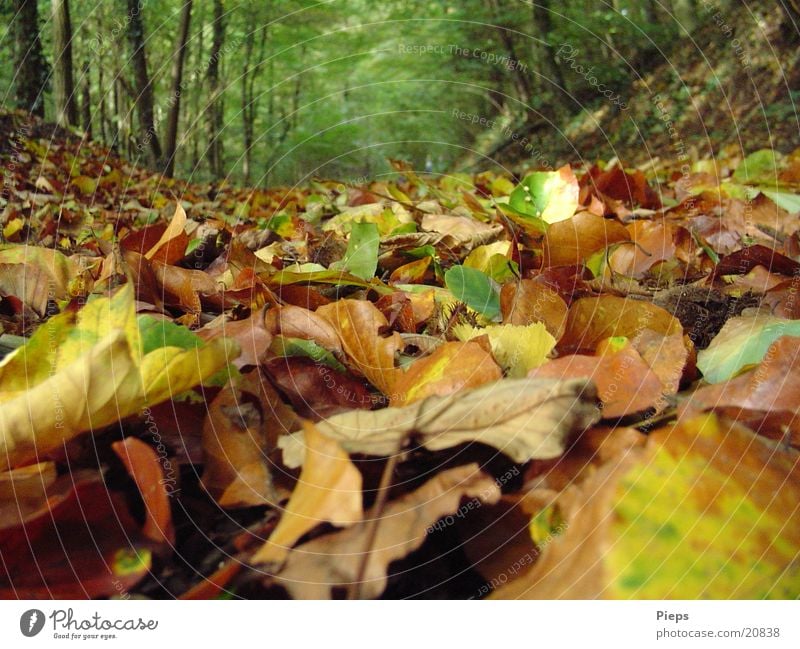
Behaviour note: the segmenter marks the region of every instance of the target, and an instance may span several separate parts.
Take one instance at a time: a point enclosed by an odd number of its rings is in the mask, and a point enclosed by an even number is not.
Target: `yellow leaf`
[[[190,389],[226,366],[232,358],[235,342],[219,340],[188,350],[177,347],[160,347],[143,356],[135,315],[132,286],[126,285],[111,298],[95,298],[76,314],[69,312],[55,316],[39,328],[28,343],[0,361],[0,460],[10,468],[29,462],[41,454],[50,452],[81,433],[98,429]]]
[[[543,323],[538,322],[524,326],[508,324],[488,327],[484,329],[477,328],[467,324],[456,325],[453,329],[453,333],[461,340],[467,341],[482,335],[487,335],[491,344],[492,352],[497,360],[507,371],[509,376],[513,378],[525,377],[530,370],[540,366],[547,360],[548,356],[555,346],[556,340],[548,331]]]

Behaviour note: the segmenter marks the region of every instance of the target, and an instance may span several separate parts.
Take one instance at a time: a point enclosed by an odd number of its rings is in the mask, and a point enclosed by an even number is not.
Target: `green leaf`
[[[787,320],[768,315],[758,315],[754,317],[735,317],[728,320],[719,333],[711,342],[708,348],[698,353],[697,366],[703,373],[705,380],[710,383],[718,383],[728,380],[744,369],[761,361],[772,343],[782,336],[791,336],[800,337],[800,320]]]
[[[173,322],[142,314],[138,319],[138,325],[143,355],[162,347],[177,347],[184,350],[199,347],[204,344],[202,340],[188,328],[178,325]]]
[[[509,201],[509,206],[519,213],[543,220],[547,223],[554,223],[571,218],[574,214],[579,205],[579,188],[578,183],[570,167],[567,165],[555,171],[540,171],[529,174],[511,194]]]
[[[800,195],[792,194],[787,192],[771,190],[763,188],[759,188],[764,195],[775,203],[781,208],[793,215],[800,213]]]
[[[283,357],[300,356],[309,358],[319,363],[322,363],[338,371],[343,372],[347,370],[335,357],[332,353],[313,341],[304,339],[288,337],[279,335],[274,337],[270,350],[278,356]]]
[[[340,269],[349,271],[354,275],[368,281],[376,272],[380,237],[377,224],[364,222],[362,223],[353,223],[346,252],[342,260],[331,265],[330,269]]]
[[[495,284],[486,274],[478,270],[462,266],[454,266],[445,273],[445,283],[447,287],[457,300],[463,302],[475,310],[481,313],[491,320],[500,317],[500,305],[499,294]]]
[[[755,152],[747,156],[739,165],[733,175],[733,178],[738,181],[753,184],[764,182],[774,184],[776,180],[780,163],[779,159],[773,150],[768,149],[764,149]]]

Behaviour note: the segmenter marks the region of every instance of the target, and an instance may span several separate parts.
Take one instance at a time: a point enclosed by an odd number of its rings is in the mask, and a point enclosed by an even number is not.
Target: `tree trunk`
[[[15,17],[13,27],[15,43],[15,72],[14,81],[17,107],[44,118],[44,92],[48,76],[48,67],[43,55],[39,32],[37,0],[15,0],[14,5]]]
[[[78,113],[76,101],[73,71],[72,48],[72,33],[69,4],[68,0],[52,0],[51,11],[53,27],[54,94],[56,114],[56,121],[61,127],[78,126]]]
[[[191,19],[192,0],[186,0],[181,11],[178,39],[173,57],[173,64],[171,76],[171,82],[170,105],[167,120],[164,149],[164,159],[163,172],[165,176],[172,177],[173,173],[180,111],[180,103],[182,92],[182,84],[185,53]]]
[[[82,71],[81,90],[81,117],[82,127],[88,139],[92,138],[91,94],[90,89],[90,65],[87,59],[83,65]]]
[[[250,150],[252,146],[253,134],[252,96],[250,92],[250,87],[248,82],[249,76],[253,74],[251,67],[254,44],[254,28],[246,32],[243,70],[241,80],[241,106],[243,137],[243,157],[242,168],[244,185],[250,185]]]
[[[210,97],[208,105],[209,133],[209,143],[208,150],[209,164],[212,176],[216,179],[223,177],[222,150],[222,144],[220,138],[222,127],[222,113],[219,65],[224,38],[223,5],[221,0],[214,0],[214,16],[212,34],[212,43],[211,52],[207,69],[207,77],[209,84]]]
[[[560,67],[557,61],[555,52],[550,42],[550,36],[553,31],[550,13],[550,0],[536,0],[533,4],[533,19],[535,32],[540,41],[535,46],[535,53],[540,72],[550,83],[546,81],[538,83],[539,92],[551,95],[561,107],[569,110],[568,90]]]
[[[161,149],[154,122],[154,110],[153,89],[148,75],[146,55],[144,41],[144,26],[141,14],[141,7],[140,0],[128,0],[128,26],[127,31],[131,49],[131,65],[133,69],[135,82],[136,102],[140,126],[140,138],[139,147],[147,149],[150,166],[156,168],[162,158]]]

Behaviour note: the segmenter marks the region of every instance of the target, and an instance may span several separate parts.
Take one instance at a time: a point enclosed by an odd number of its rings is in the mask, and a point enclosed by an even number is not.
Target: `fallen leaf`
[[[469,442],[480,442],[494,447],[518,463],[526,462],[533,458],[550,458],[560,455],[570,434],[583,428],[599,419],[594,388],[584,380],[555,381],[544,379],[504,379],[477,388],[463,390],[447,396],[431,396],[405,407],[391,407],[375,411],[354,411],[334,416],[316,425],[323,434],[339,441],[347,452],[383,456],[392,455],[407,436],[411,435],[430,450],[441,450]],[[279,446],[283,451],[284,463],[292,469],[302,463],[303,438],[301,432],[280,438]]]
[[[665,310],[646,301],[630,299],[609,295],[605,295],[598,297],[586,297],[573,302],[568,313],[566,329],[559,343],[561,351],[594,350],[601,341],[613,337],[624,337],[632,339],[646,328],[667,335],[684,332],[680,322]]]
[[[571,218],[579,206],[579,188],[578,181],[568,164],[555,171],[540,171],[527,175],[520,184],[511,194],[509,200],[509,205],[518,212],[542,219],[547,223],[551,224]]]
[[[740,425],[723,423],[712,414],[686,419],[675,426],[651,433],[645,449],[617,458],[559,494],[549,494],[564,519],[563,532],[547,544],[533,570],[494,592],[494,599],[696,599],[700,598],[793,599],[800,594],[795,568],[800,554],[800,464],[796,451],[785,450]]]
[[[718,383],[728,380],[744,369],[761,361],[772,343],[782,336],[800,337],[800,321],[783,319],[767,314],[758,314],[754,316],[741,316],[730,318],[707,348],[698,353],[697,366],[708,383]]]
[[[587,212],[580,212],[574,216],[549,225],[544,240],[544,266],[568,266],[582,263],[594,253],[620,242],[629,241],[630,235],[623,224],[614,219],[609,219]]]
[[[556,341],[541,322],[523,326],[508,324],[479,328],[466,324],[456,325],[452,330],[454,335],[461,340],[467,341],[483,335],[488,337],[494,357],[512,379],[526,376],[528,372],[544,363],[555,346]]]
[[[502,371],[490,354],[477,344],[465,342],[447,342],[437,347],[435,351],[429,355],[414,361],[403,371],[398,374],[390,402],[391,406],[401,406],[410,404],[433,395],[444,396],[466,388],[473,388],[502,378]]]
[[[304,425],[305,455],[302,471],[292,495],[283,512],[279,523],[267,541],[253,556],[252,562],[262,564],[267,563],[278,564],[283,562],[294,544],[305,534],[322,522],[329,522],[339,527],[347,527],[362,520],[362,480],[361,475],[337,442],[324,436],[311,422],[305,421]]]
[[[395,367],[395,355],[403,346],[402,340],[396,331],[385,337],[381,336],[380,330],[388,326],[388,322],[381,312],[369,301],[345,299],[319,308],[316,313],[331,325],[337,333],[341,347],[350,362],[371,383],[385,394],[391,395],[398,371]]]
[[[663,388],[658,376],[654,373],[631,344],[627,343],[620,351],[593,356],[580,355],[564,356],[549,362],[529,373],[531,378],[564,380],[573,379],[584,379],[593,381],[597,387],[598,395],[602,403],[602,413],[604,418],[616,418],[654,408],[659,412],[667,405],[662,395]]]
[[[164,467],[172,468],[167,457],[159,458],[151,447],[136,438],[128,438],[123,441],[112,443],[112,448],[123,463],[130,476],[135,482],[144,502],[145,508],[145,521],[142,531],[143,535],[155,543],[172,546],[176,541],[170,506],[170,495],[165,486],[167,482],[165,476]]]
[[[386,586],[388,568],[392,562],[407,555],[422,545],[429,529],[437,520],[456,511],[463,498],[473,498],[482,503],[495,503],[499,499],[500,491],[494,480],[482,474],[475,463],[441,472],[418,489],[387,504],[382,512],[367,512],[366,521],[379,514],[376,535],[368,551],[366,546],[369,538],[369,522],[364,522],[337,533],[317,538],[292,550],[283,568],[275,576],[276,581],[285,587],[294,599],[330,599],[334,587],[347,587],[357,579],[364,551],[369,553],[361,589],[362,597],[368,599],[378,597]]]
[[[517,284],[511,283],[505,284],[502,288],[500,296],[501,308],[503,316],[503,323],[523,326],[539,322],[543,322],[549,333],[558,341],[565,331],[568,308],[567,305],[557,292],[544,284],[527,279],[523,279]]]
[[[71,312],[56,315],[37,331],[25,345],[6,357],[0,364],[0,455],[10,468],[30,461],[57,448],[70,439],[86,431],[94,431],[194,387],[227,365],[236,344],[220,340],[201,346],[199,339],[189,349],[176,346],[143,348],[130,285],[125,285],[111,298],[96,298],[75,314]]]
[[[273,484],[267,454],[267,442],[264,432],[261,412],[252,401],[244,399],[242,392],[228,384],[208,406],[208,414],[203,427],[204,468],[201,481],[203,486],[222,507],[231,508],[277,504],[277,497]]]

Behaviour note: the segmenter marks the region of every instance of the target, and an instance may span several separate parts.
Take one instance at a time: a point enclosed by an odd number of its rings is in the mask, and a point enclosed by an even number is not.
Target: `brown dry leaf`
[[[263,427],[262,414],[253,402],[243,398],[243,393],[229,384],[218,395],[208,407],[208,415],[203,427],[203,443],[205,462],[202,478],[203,487],[214,497],[221,506],[231,508],[269,504],[276,505],[277,498],[269,469],[267,442]]]
[[[680,333],[669,335],[664,335],[649,329],[644,329],[630,342],[661,381],[664,394],[674,395],[678,392],[685,369],[692,359],[693,352],[686,346],[691,346]]]
[[[448,342],[441,345],[429,356],[416,360],[404,371],[398,374],[390,402],[391,406],[404,406],[433,395],[444,396],[466,388],[473,388],[502,378],[502,371],[490,353],[475,342]]]
[[[658,377],[650,368],[630,343],[618,351],[597,356],[575,355],[561,357],[531,371],[528,375],[533,378],[545,378],[562,380],[583,378],[595,382],[603,407],[603,418],[616,418],[646,410],[653,407],[659,412],[667,405],[662,395],[662,384]]]
[[[752,370],[724,382],[703,387],[692,393],[684,408],[696,411],[711,410],[746,423],[758,432],[780,440],[789,431],[793,445],[800,445],[800,346],[796,337],[784,336],[773,343],[758,366]]]
[[[479,442],[490,445],[520,463],[535,458],[551,458],[560,455],[570,434],[583,429],[599,419],[594,387],[585,380],[506,379],[445,396],[432,396],[405,407],[391,407],[375,411],[354,411],[337,415],[317,424],[322,433],[340,441],[346,452],[388,456],[395,452],[402,441],[411,433],[430,450],[441,450],[469,442]],[[279,443],[286,466],[295,467],[302,463],[304,443],[302,433],[282,437]]]
[[[608,260],[610,269],[617,273],[632,277],[641,278],[654,264],[674,258],[676,253],[675,236],[676,226],[664,219],[656,221],[637,220],[626,226],[630,233],[631,244],[618,246],[611,254]]]
[[[580,212],[571,218],[551,224],[548,227],[544,242],[544,266],[566,266],[580,264],[595,252],[602,250],[615,243],[629,240],[630,236],[624,225],[615,219],[608,219],[589,212]]]
[[[267,541],[253,556],[253,562],[279,564],[283,562],[294,544],[305,534],[322,522],[328,522],[340,527],[347,527],[362,520],[362,476],[337,442],[324,436],[310,421],[304,421],[304,437],[306,445],[303,469],[296,486],[277,526]]]
[[[316,313],[331,325],[336,331],[343,350],[351,364],[376,387],[387,395],[392,394],[399,370],[394,365],[395,354],[404,346],[399,333],[393,332],[387,337],[380,336],[380,330],[389,326],[386,318],[372,303],[364,300],[343,299],[332,304],[319,307]]]
[[[66,296],[66,292],[57,288],[52,282],[51,275],[46,269],[30,264],[10,264],[0,263],[0,296],[13,296],[18,298],[28,307],[41,317],[45,316],[50,298],[62,299]]]
[[[469,217],[440,214],[425,214],[420,225],[421,231],[438,233],[441,237],[439,244],[447,248],[471,248],[490,243],[500,237],[505,229],[500,225],[490,225]]]
[[[418,489],[386,505],[378,520],[377,531],[367,562],[362,587],[362,596],[367,599],[378,597],[386,587],[387,569],[392,562],[404,557],[422,545],[429,529],[437,520],[456,511],[463,498],[474,498],[483,503],[496,503],[501,492],[493,479],[481,473],[476,463],[441,472]],[[346,530],[317,538],[294,549],[290,554],[283,569],[276,575],[276,579],[296,599],[331,599],[331,589],[350,585],[356,580],[369,537],[369,522],[363,522]],[[377,513],[368,511],[367,521]]]
[[[682,324],[667,311],[649,302],[609,295],[597,297],[587,297],[577,300],[571,305],[568,313],[566,330],[559,343],[560,351],[594,350],[601,341],[616,336],[622,336],[632,339],[646,328],[667,335],[683,333]]]
[[[543,549],[539,560],[531,571],[494,592],[494,599],[583,599],[608,598],[631,599],[759,599],[766,598],[795,599],[800,593],[796,568],[800,553],[800,464],[797,452],[784,449],[736,423],[723,423],[712,414],[688,418],[674,426],[651,433],[644,449],[620,455],[563,492],[531,492],[530,502],[552,503],[562,517],[561,534],[555,536]]]
[[[336,329],[323,317],[319,314],[301,307],[290,305],[284,305],[267,310],[264,317],[266,329],[274,335],[280,335],[291,338],[299,338],[313,341],[324,348],[337,353],[342,352],[342,346]]]
[[[219,338],[235,339],[241,350],[240,354],[232,363],[239,369],[245,366],[261,364],[266,357],[272,340],[272,334],[265,328],[263,314],[259,311],[242,320],[230,320],[228,316],[224,314],[196,332],[201,339],[209,341]]]
[[[566,303],[555,290],[542,283],[527,279],[523,279],[517,284],[509,283],[504,285],[501,291],[500,298],[504,324],[509,324],[525,326],[537,322],[542,322],[546,327],[549,333],[558,341],[563,334],[566,326],[568,308]]]
[[[120,459],[139,490],[145,505],[145,520],[142,532],[145,537],[156,543],[172,545],[175,540],[170,504],[170,495],[166,488],[167,481],[164,470],[168,465],[171,469],[168,458],[160,458],[151,447],[138,439],[130,437],[122,441],[112,443],[112,448]]]
[[[187,215],[179,201],[176,205],[176,210],[169,224],[159,239],[143,256],[148,260],[159,260],[169,264],[175,263],[183,257],[187,246],[188,240],[184,230],[187,220]]]

